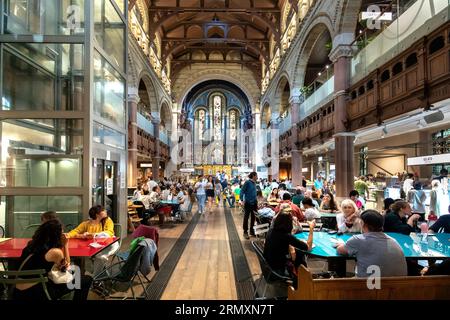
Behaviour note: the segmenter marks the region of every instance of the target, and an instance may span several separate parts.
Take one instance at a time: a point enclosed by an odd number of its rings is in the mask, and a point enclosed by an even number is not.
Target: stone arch
[[[234,39],[245,39],[245,33],[242,27],[238,26],[233,26],[229,29],[227,38]]]
[[[301,41],[299,53],[295,63],[292,85],[292,87],[297,88],[301,88],[304,84],[304,79],[309,59],[317,41],[324,32],[328,32],[333,40],[333,30],[331,20],[328,16],[320,16],[319,18],[315,19],[316,23],[312,24],[305,32],[305,38]]]
[[[141,93],[141,89],[140,92],[140,97],[148,102],[151,114],[152,113],[159,113],[159,109],[155,87],[153,84],[153,81],[151,77],[147,72],[143,71],[140,76],[139,79],[139,88],[142,88],[141,84],[142,82],[145,86],[145,90],[147,94],[147,95],[142,96]],[[148,100],[144,99],[148,97]]]
[[[341,1],[342,5],[336,8],[337,16],[335,23],[335,29],[337,34],[349,33],[354,34],[355,30],[357,24],[362,3],[362,0],[345,0]]]
[[[161,104],[159,114],[162,128],[164,126],[166,130],[171,131],[172,129],[172,111],[170,107],[170,105],[166,99],[165,98]]]
[[[237,78],[234,73],[226,70],[220,69],[205,70],[204,72],[200,72],[187,83],[183,84],[183,85],[178,92],[177,97],[177,102],[181,106],[187,95],[193,88],[199,84],[208,80],[222,80],[227,81],[234,84],[240,88],[244,92],[247,97],[252,108],[256,106],[255,102],[258,97],[251,94],[251,91],[246,84]],[[255,82],[255,86],[257,85]]]
[[[266,130],[271,119],[272,113],[271,107],[269,103],[267,101],[263,106],[262,110],[261,111],[261,128]]]
[[[287,74],[283,74],[279,80],[276,88],[274,99],[274,104],[272,112],[279,115],[280,116],[288,109],[291,87]]]
[[[137,60],[133,57],[132,58],[132,54],[129,51],[128,56],[128,75],[127,73],[128,81],[128,86],[137,88],[139,86],[139,82],[138,73],[136,69],[136,65],[135,61]]]

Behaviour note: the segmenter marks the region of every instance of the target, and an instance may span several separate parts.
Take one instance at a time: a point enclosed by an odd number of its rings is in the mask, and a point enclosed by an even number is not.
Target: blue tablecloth
[[[420,243],[420,238],[412,234],[409,236],[397,233],[386,233],[398,242],[402,249],[406,258],[421,259],[427,259],[438,258],[445,259],[450,258],[450,234],[446,233],[440,233],[427,236],[427,246]],[[314,248],[308,253],[310,254],[326,258],[341,257],[336,250],[333,239],[339,239],[345,242],[354,234],[344,234],[340,235],[334,234],[329,234],[325,232],[314,232],[313,240]],[[306,241],[308,237],[308,232],[303,232],[295,235],[298,239]]]

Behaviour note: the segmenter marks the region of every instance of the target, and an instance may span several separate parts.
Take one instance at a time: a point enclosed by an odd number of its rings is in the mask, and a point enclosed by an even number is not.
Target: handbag
[[[63,271],[60,270],[56,264],[54,264],[52,268],[48,273],[48,278],[56,284],[66,284],[72,282],[74,277],[72,273],[67,270]]]

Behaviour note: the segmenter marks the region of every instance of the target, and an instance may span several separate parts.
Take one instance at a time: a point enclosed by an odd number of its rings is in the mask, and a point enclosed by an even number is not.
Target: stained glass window
[[[222,100],[220,96],[215,96],[213,102],[214,100],[214,140],[217,141],[222,139],[222,126],[221,122],[222,110]]]
[[[236,127],[237,119],[237,113],[235,110],[231,110],[233,111],[230,111],[230,121],[229,126],[230,132],[230,140],[235,141],[236,139],[236,133],[237,125]]]
[[[204,140],[205,122],[206,120],[206,114],[204,110],[199,110],[198,115],[198,132],[199,140],[202,141]]]

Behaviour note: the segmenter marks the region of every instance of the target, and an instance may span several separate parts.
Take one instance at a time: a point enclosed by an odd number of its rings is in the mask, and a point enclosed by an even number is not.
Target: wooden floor
[[[163,300],[176,300],[180,299],[191,300],[236,300],[237,298],[234,273],[224,209],[220,207],[215,206],[212,213],[207,213],[201,216],[171,277],[161,298]],[[162,227],[159,231],[160,237],[158,250],[161,266],[178,238],[185,229],[191,218],[187,220],[182,223],[168,223],[166,227]],[[250,269],[255,279],[259,277],[260,271],[258,260],[252,249],[250,240],[243,239],[242,221],[243,217],[239,209],[231,209],[236,228],[240,236]],[[136,284],[134,288],[137,295],[143,294],[142,286]],[[122,242],[122,250],[126,250],[131,239],[127,238]],[[150,280],[156,274],[153,269],[149,276]],[[123,296],[124,293],[118,293],[112,296]],[[93,293],[89,298],[98,299]],[[193,212],[197,212],[194,206]]]

